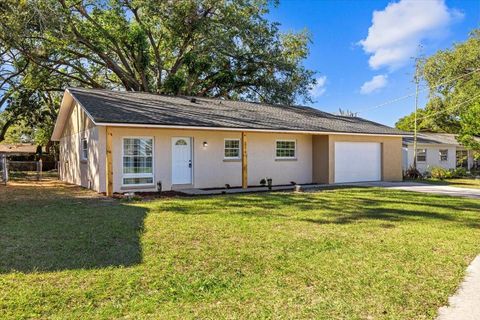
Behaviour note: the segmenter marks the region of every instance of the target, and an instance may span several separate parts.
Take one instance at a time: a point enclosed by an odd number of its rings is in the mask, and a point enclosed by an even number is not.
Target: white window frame
[[[440,162],[447,162],[449,159],[449,150],[447,149],[439,149],[439,158]],[[442,158],[442,151],[446,151],[446,158],[444,161]]]
[[[155,140],[153,136],[123,136],[121,139],[122,148],[121,167],[122,177],[122,181],[121,186],[125,188],[132,187],[149,187],[155,185]],[[152,139],[152,174],[142,173],[129,173],[125,174],[124,171],[124,139]],[[136,184],[124,184],[124,178],[148,178],[152,177],[152,183]]]
[[[225,138],[224,141],[223,156],[225,160],[238,160],[242,158],[242,150],[241,139],[237,138]],[[227,149],[225,145],[226,143],[226,141],[238,141],[239,145],[239,153],[237,157],[229,157],[225,156],[225,150]],[[234,148],[230,148],[228,149],[232,149]]]
[[[292,160],[297,159],[297,141],[294,139],[276,139],[275,142],[275,159],[290,159]],[[281,157],[277,156],[277,149],[278,151],[277,144],[279,142],[293,142],[294,144],[294,156],[292,157]]]
[[[80,143],[80,157],[81,161],[87,161],[88,159],[88,142],[87,138],[81,138]],[[86,144],[86,148],[84,148],[84,143]]]
[[[417,157],[416,161],[419,162],[427,162],[427,149],[425,148],[417,148],[416,153],[416,159]],[[419,155],[419,151],[421,150],[424,150],[425,156],[425,160],[420,160],[418,159]]]

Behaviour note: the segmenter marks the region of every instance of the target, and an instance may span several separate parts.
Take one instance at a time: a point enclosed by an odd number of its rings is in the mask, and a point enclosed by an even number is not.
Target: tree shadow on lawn
[[[119,202],[107,199],[65,197],[56,200],[33,197],[22,202],[18,201],[4,202],[0,207],[0,273],[9,273],[15,271],[27,273],[79,269],[93,269],[114,266],[129,266],[141,263],[142,255],[140,241],[146,209],[139,207],[126,205]]]
[[[197,215],[217,213],[225,209],[225,214],[234,214],[248,216],[255,218],[287,218],[319,224],[346,224],[361,221],[376,220],[388,223],[388,227],[392,227],[392,223],[418,219],[444,221],[454,223],[460,223],[472,228],[480,228],[480,203],[475,200],[412,192],[377,189],[374,198],[371,193],[366,194],[365,190],[371,192],[371,188],[356,188],[334,195],[320,193],[302,193],[298,194],[284,193],[256,194],[207,197],[200,198],[202,205],[198,205],[199,198],[193,198],[186,199],[181,203],[164,204],[159,210],[172,213]],[[467,214],[460,214],[463,210]]]

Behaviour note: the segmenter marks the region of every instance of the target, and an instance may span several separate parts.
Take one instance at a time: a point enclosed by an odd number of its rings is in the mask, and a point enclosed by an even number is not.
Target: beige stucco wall
[[[397,181],[402,180],[402,137],[361,136],[353,135],[321,135],[247,132],[248,172],[248,185],[258,185],[262,178],[272,178],[275,185],[288,184],[292,181],[300,184],[309,183],[334,183],[335,161],[334,147],[336,141],[362,142],[378,142],[382,144],[382,180]],[[134,187],[122,188],[122,137],[145,136],[154,138],[154,182],[162,181],[164,190],[170,190],[172,186],[172,137],[192,137],[193,183],[190,187],[200,188],[215,187],[223,187],[227,184],[240,187],[242,178],[242,160],[224,160],[224,139],[241,139],[241,133],[232,131],[218,131],[117,127],[111,127],[112,137],[113,181],[114,192],[141,191],[155,191],[156,187],[138,189]],[[106,192],[106,126],[95,126],[78,106],[74,105],[60,141],[60,175],[62,180],[102,192]],[[276,140],[296,140],[296,156],[295,160],[280,160],[275,157]],[[80,161],[80,143],[82,138],[87,138],[89,149],[88,161]],[[202,146],[204,142],[208,143],[207,147]]]
[[[329,183],[334,183],[335,179],[334,175],[335,171],[335,142],[377,142],[382,144],[382,180],[387,181],[400,181],[403,179],[402,174],[402,136],[370,136],[348,135],[329,135]],[[353,162],[356,159],[352,159]]]
[[[312,138],[312,165],[313,183],[319,183],[324,184],[329,183],[329,135],[313,135]]]
[[[100,153],[105,150],[105,132],[100,127],[96,127],[79,106],[75,104],[72,108],[71,113],[65,126],[62,136],[59,143],[60,147],[60,162],[59,167],[61,180],[95,190],[100,192],[105,189],[105,165],[104,156]],[[83,138],[87,139],[88,147],[88,158],[85,162],[80,159],[80,143]]]
[[[242,175],[241,160],[224,160],[224,140],[229,138],[236,139],[241,139],[241,132],[190,130],[156,129],[149,129],[118,127],[112,127],[112,148],[114,192],[125,192],[130,189],[120,187],[122,183],[122,138],[130,136],[145,136],[154,138],[154,182],[162,181],[162,185],[165,190],[170,190],[172,186],[171,168],[172,164],[172,152],[171,141],[173,137],[191,137],[193,145],[193,187],[197,188],[216,187],[223,187],[227,184],[240,187]],[[273,184],[289,184],[291,180],[300,183],[310,183],[312,178],[312,167],[311,136],[299,134],[247,133],[248,171],[248,185],[258,185],[261,179],[265,177],[273,178]],[[275,145],[277,139],[297,140],[297,160],[280,161],[275,159]],[[203,142],[207,142],[209,147],[203,147]],[[154,188],[139,190],[150,190]]]
[[[262,178],[268,177],[273,179],[273,184],[279,185],[288,184],[292,181],[301,184],[312,182],[312,136],[303,134],[288,134],[266,133],[247,133],[248,145],[248,185],[258,185]],[[276,140],[296,140],[296,159],[292,160],[276,159]]]

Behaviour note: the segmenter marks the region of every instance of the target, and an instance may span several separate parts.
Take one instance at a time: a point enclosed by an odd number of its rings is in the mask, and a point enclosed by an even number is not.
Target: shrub
[[[463,168],[460,167],[453,170],[452,171],[452,178],[459,178],[466,177],[467,175],[467,170],[464,168]]]
[[[431,171],[430,169],[430,174],[432,178],[442,180],[450,178],[452,175],[452,173],[448,170],[442,167],[432,167]]]
[[[412,166],[411,166],[405,171],[404,176],[404,178],[409,179],[417,179],[422,178],[422,174],[417,169]]]

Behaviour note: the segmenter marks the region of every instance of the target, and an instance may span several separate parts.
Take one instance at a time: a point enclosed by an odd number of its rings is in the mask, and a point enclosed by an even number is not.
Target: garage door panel
[[[335,183],[350,182],[378,181],[381,180],[381,143],[359,142],[335,142]]]

